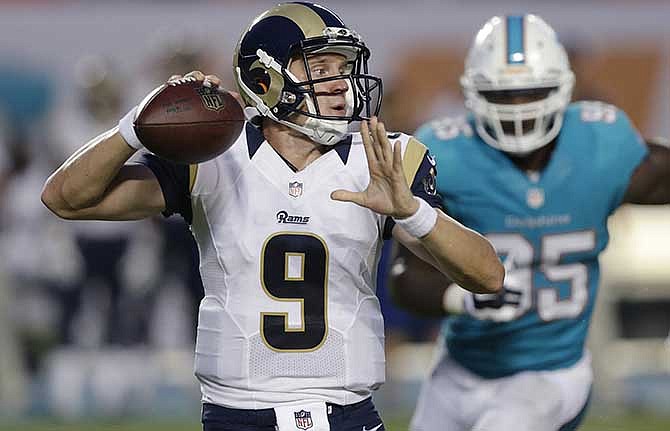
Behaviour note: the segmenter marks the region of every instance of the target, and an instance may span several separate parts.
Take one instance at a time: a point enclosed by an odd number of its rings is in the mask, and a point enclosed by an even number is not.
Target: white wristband
[[[462,314],[465,310],[465,296],[468,292],[455,283],[453,283],[448,286],[443,295],[442,302],[443,310],[449,314]]]
[[[409,217],[402,219],[394,219],[395,222],[413,237],[420,238],[426,236],[434,227],[437,221],[437,213],[435,209],[428,204],[425,200],[415,197],[413,198],[419,201],[419,208],[414,214]]]
[[[134,106],[119,122],[119,133],[123,138],[127,144],[131,147],[136,150],[140,150],[144,148],[143,144],[140,141],[136,134],[134,127],[134,122],[136,115],[137,110],[138,106]]]

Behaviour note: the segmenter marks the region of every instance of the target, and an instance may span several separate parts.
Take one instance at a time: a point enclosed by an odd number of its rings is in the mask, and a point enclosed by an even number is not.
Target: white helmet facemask
[[[485,142],[493,147],[506,152],[521,156],[525,155],[550,143],[559,134],[562,124],[564,111],[569,103],[571,97],[572,83],[575,79],[570,75],[567,82],[551,90],[546,98],[535,102],[515,104],[506,104],[489,102],[481,93],[475,92],[466,98],[466,107],[474,114],[477,131],[479,135]],[[507,123],[507,128],[503,127]]]

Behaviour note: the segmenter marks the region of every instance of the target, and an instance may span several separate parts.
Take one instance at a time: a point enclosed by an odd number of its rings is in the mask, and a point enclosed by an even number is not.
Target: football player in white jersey
[[[448,430],[453,431],[571,431],[577,428],[585,413],[593,379],[585,342],[599,284],[598,256],[608,242],[607,219],[622,203],[670,204],[670,148],[644,141],[623,112],[610,105],[595,101],[570,103],[574,77],[564,49],[552,28],[537,15],[518,16],[492,17],[477,34],[468,54],[461,82],[470,115],[466,118],[440,118],[421,127],[416,134],[437,158],[437,190],[449,215],[489,237],[503,259],[507,272],[503,289],[496,295],[469,294],[455,285],[437,291],[434,284],[421,288],[431,271],[408,252],[403,266],[420,272],[417,278],[408,269],[395,280],[396,298],[418,310],[442,315],[450,311],[443,327],[438,360],[423,387],[410,429],[416,431]]]
[[[126,163],[142,145],[133,131],[134,109],[120,121],[119,126],[92,140],[70,158],[47,180],[41,199],[55,214],[68,219],[136,219],[159,214],[180,213],[190,225],[198,244],[205,295],[200,306],[194,369],[201,386],[204,430],[276,430],[384,430],[383,425],[371,401],[371,392],[383,383],[385,371],[383,320],[375,293],[375,275],[383,239],[392,236],[466,288],[476,292],[496,292],[501,288],[504,270],[489,241],[441,213],[434,186],[435,164],[423,144],[408,135],[388,134],[376,117],[381,101],[381,80],[367,73],[368,49],[358,34],[347,28],[335,13],[311,3],[285,3],[268,10],[255,19],[241,37],[234,56],[234,71],[248,121],[238,141],[221,156],[196,166],[178,165],[145,153],[138,163]],[[221,83],[216,76],[193,72],[184,77],[216,88]],[[361,133],[349,132],[349,123],[361,120]],[[185,79],[177,76],[170,83],[177,85]]]

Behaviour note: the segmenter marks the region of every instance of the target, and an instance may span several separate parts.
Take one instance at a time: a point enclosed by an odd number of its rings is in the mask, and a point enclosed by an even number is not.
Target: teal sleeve
[[[614,183],[614,193],[610,209],[610,213],[615,211],[622,203],[633,173],[648,154],[648,149],[640,134],[623,111],[617,110],[616,119],[613,124],[603,125],[600,135],[602,141],[601,146],[603,154],[603,176]]]

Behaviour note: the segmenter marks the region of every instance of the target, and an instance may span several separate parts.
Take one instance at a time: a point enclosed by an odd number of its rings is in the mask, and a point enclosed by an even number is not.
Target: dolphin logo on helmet
[[[319,144],[334,145],[347,136],[349,123],[366,119],[377,114],[381,106],[382,92],[381,79],[368,73],[369,50],[356,32],[348,28],[336,14],[324,7],[306,2],[280,4],[258,16],[241,36],[235,51],[233,64],[235,76],[240,93],[246,104],[245,115],[252,124],[259,125],[259,120],[266,117],[299,131]],[[324,115],[321,111],[314,86],[322,82],[346,80],[348,88],[345,94],[346,105],[344,115]],[[336,76],[312,79],[308,65],[308,56],[323,53],[336,53],[344,56],[347,62],[347,72]],[[291,61],[303,61],[307,75],[307,80],[300,80],[288,70]],[[296,113],[305,116],[306,120],[303,125],[295,122]]]

